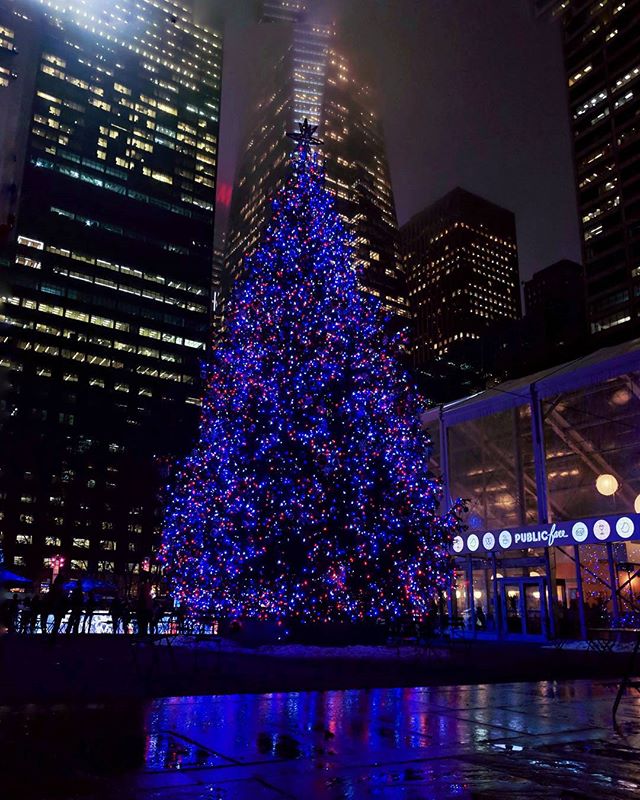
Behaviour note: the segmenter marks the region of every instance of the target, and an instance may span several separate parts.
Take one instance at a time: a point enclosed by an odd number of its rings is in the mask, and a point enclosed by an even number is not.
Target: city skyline
[[[640,662],[640,0],[0,0],[0,723],[1,783],[8,797],[186,800],[213,798],[581,797],[637,800]]]
[[[565,258],[581,260],[564,72],[559,27],[535,18],[528,0],[516,3],[499,2],[495,14],[485,15],[467,2],[404,4],[367,3],[355,0],[339,3],[309,0],[310,9],[320,21],[336,21],[342,48],[363,81],[373,87],[383,125],[399,224],[458,185],[514,212],[516,216],[522,282],[551,262]],[[242,141],[245,109],[252,107],[257,87],[251,76],[260,72],[273,47],[266,33],[250,21],[255,17],[255,3],[227,3],[221,0],[213,4],[200,2],[200,18],[227,16],[218,205],[218,234],[223,230]]]
[[[160,479],[189,447],[196,430],[212,326],[214,350],[225,328],[223,296],[243,271],[242,259],[265,234],[270,202],[291,166],[291,131],[306,117],[323,141],[319,152],[335,207],[350,233],[360,289],[377,299],[388,318],[408,329],[415,379],[432,405],[525,373],[531,363],[546,367],[600,345],[595,336],[563,335],[564,349],[552,338],[561,328],[547,325],[549,314],[533,314],[521,323],[521,237],[516,233],[517,211],[459,185],[422,207],[398,230],[384,134],[375,111],[383,92],[371,92],[341,48],[340,25],[320,23],[316,11],[332,5],[297,0],[254,3],[257,63],[269,63],[257,112],[249,121],[244,161],[236,175],[235,212],[225,256],[214,244],[214,206],[218,176],[222,35],[193,22],[189,8],[176,0],[124,0],[117,14],[105,0],[73,0],[62,11],[50,0],[1,1],[0,87],[6,136],[2,152],[0,215],[6,247],[3,259],[8,287],[2,318],[8,388],[1,402],[5,415],[0,504],[5,550],[16,566],[48,569],[57,549],[72,553],[72,568],[105,571],[136,567],[134,559],[153,550],[158,527]],[[621,128],[618,149],[636,145],[628,117],[637,71],[616,57],[612,85],[589,99],[573,90],[569,98],[579,123],[575,158],[582,153],[581,135],[601,147],[602,93]],[[599,216],[614,220],[620,200],[613,166],[603,161],[602,171],[587,179],[589,224]],[[568,306],[583,309],[584,281],[549,281]],[[633,251],[633,225],[628,236],[608,231],[617,253]],[[603,16],[605,56],[611,56],[617,32]],[[405,131],[407,147],[424,145],[418,121]],[[590,87],[592,69],[582,68],[568,83]],[[625,302],[639,295],[633,263]],[[442,394],[428,381],[440,376],[448,384]],[[619,302],[620,286],[603,286]],[[121,488],[117,512],[109,497]],[[627,19],[621,4],[611,13]],[[615,44],[635,35],[631,27]],[[592,208],[603,193],[606,206]],[[611,324],[619,339],[626,329]]]

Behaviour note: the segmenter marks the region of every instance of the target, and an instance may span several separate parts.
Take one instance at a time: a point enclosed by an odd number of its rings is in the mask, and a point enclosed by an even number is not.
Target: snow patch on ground
[[[401,647],[380,645],[320,646],[297,644],[270,644],[251,648],[226,639],[216,639],[187,636],[176,636],[171,639],[170,646],[202,650],[252,654],[291,659],[326,659],[381,660],[414,659],[417,655],[437,652],[439,648],[404,643]],[[163,639],[160,644],[166,644]]]
[[[318,659],[322,658],[361,659],[365,660],[380,659],[414,658],[417,654],[425,652],[425,647],[408,644],[400,647],[355,645],[338,647],[291,644],[282,645],[271,645],[259,647],[257,652],[267,655],[290,658],[301,658]]]
[[[599,649],[585,641],[576,640],[557,644],[551,643],[542,647],[545,649],[557,649],[577,651],[606,652],[611,652],[628,653],[632,652],[635,646],[634,642],[614,642],[609,649],[601,648]]]

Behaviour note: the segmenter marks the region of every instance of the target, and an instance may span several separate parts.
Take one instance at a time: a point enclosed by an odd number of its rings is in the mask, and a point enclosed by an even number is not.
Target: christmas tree
[[[162,557],[175,600],[192,611],[208,611],[227,616],[325,621],[424,616],[447,583],[451,567],[448,545],[459,526],[459,504],[442,516],[438,511],[443,489],[429,471],[430,442],[419,421],[423,404],[401,363],[402,337],[388,335],[379,303],[358,288],[353,247],[324,184],[313,128],[306,122],[300,126],[290,177],[274,203],[273,219],[255,253],[246,260],[245,278],[237,283],[229,302],[224,336],[213,352],[209,366],[198,443],[177,470],[166,513]]]

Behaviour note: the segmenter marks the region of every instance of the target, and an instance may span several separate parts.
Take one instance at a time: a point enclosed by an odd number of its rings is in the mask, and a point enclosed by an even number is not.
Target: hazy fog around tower
[[[528,0],[493,0],[489,5],[468,0],[311,0],[312,11],[319,21],[337,21],[342,47],[357,70],[375,88],[384,125],[399,224],[458,184],[516,212],[522,280],[560,257],[581,260],[559,31],[546,20],[533,20]],[[247,108],[254,102],[257,79],[263,80],[274,48],[275,26],[256,24],[255,0],[196,0],[201,21],[224,17],[227,23],[224,57],[219,195],[224,201],[233,182]],[[219,203],[218,232],[225,226],[227,202]]]

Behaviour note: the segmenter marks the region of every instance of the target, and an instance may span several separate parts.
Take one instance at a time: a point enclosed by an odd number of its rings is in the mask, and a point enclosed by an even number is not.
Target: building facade
[[[262,0],[259,3],[259,19],[263,22],[288,22],[290,23],[299,21],[300,17],[308,11],[308,5],[306,0]]]
[[[524,283],[525,315],[538,315],[550,309],[557,313],[561,308],[566,310],[566,305],[570,300],[580,308],[584,307],[584,270],[581,264],[566,259],[554,263],[535,273],[530,280]]]
[[[535,5],[537,12],[555,16],[561,23],[575,168],[577,197],[582,233],[583,257],[586,273],[587,307],[591,331],[597,342],[629,338],[640,333],[640,173],[637,166],[640,146],[640,3],[636,0],[538,0]]]
[[[640,580],[640,397],[640,339],[606,348],[429,411],[422,418],[433,439],[433,472],[442,475],[446,490],[445,505],[454,497],[467,497],[466,530],[451,543],[456,569],[447,598],[449,621],[472,636],[496,636],[508,639],[536,638],[579,639],[604,638],[603,628],[638,627]]]
[[[285,135],[306,118],[319,129],[326,166],[327,185],[335,193],[337,210],[354,234],[357,263],[363,290],[375,295],[391,317],[406,324],[409,314],[398,250],[397,224],[381,123],[375,115],[370,91],[359,83],[337,45],[333,27],[305,21],[305,8],[303,3],[272,2],[264,4],[261,20],[282,27],[281,53],[276,64],[249,125],[249,134],[239,166],[231,207],[226,263],[226,270],[235,278],[241,275],[244,257],[254,248],[271,213],[271,200],[288,172],[292,145]]]
[[[585,352],[589,345],[584,274],[584,268],[578,263],[568,260],[561,260],[535,273],[530,280],[524,283],[525,315],[530,330],[537,340],[533,348],[546,362],[542,366],[549,366]]]
[[[0,451],[0,527],[5,560],[35,576],[45,576],[56,554],[74,571],[132,573],[150,556],[158,526],[163,472],[171,457],[185,450],[196,433],[201,365],[209,327],[222,42],[219,33],[196,25],[186,4],[172,0],[123,0],[116,6],[106,0],[79,0],[60,6],[48,1],[17,3],[2,2],[4,26],[15,24],[16,48],[29,52],[22,90],[28,112],[23,140],[3,141],[3,163],[23,165],[10,186],[3,174],[3,201],[14,224],[5,244],[5,285],[9,286],[2,313],[3,365],[8,373]]]
[[[460,188],[456,188],[438,201],[413,217],[401,228],[400,235],[410,305],[414,321],[413,355],[415,366],[420,367],[438,358],[468,351],[470,345],[481,340],[493,323],[518,319],[521,314],[518,261],[515,220],[513,213]]]

